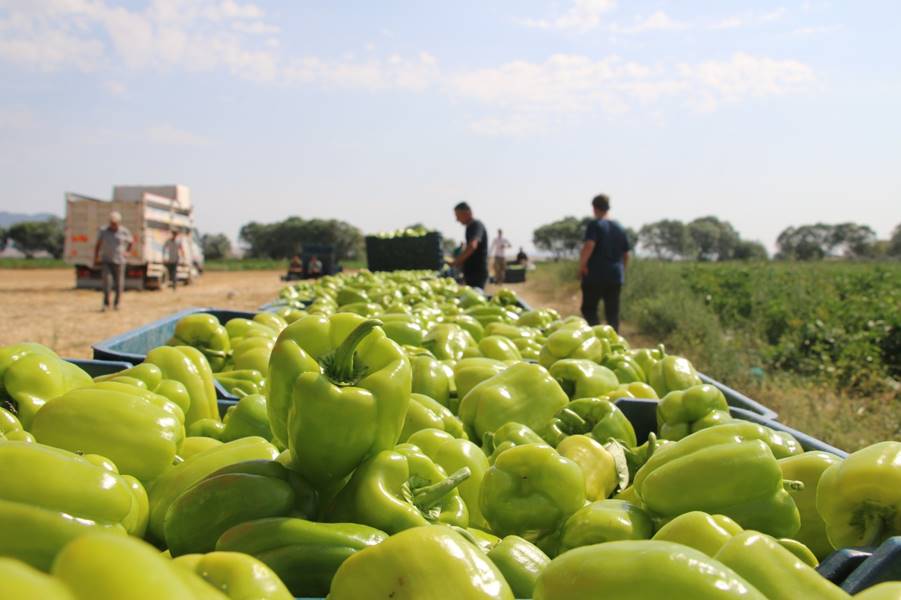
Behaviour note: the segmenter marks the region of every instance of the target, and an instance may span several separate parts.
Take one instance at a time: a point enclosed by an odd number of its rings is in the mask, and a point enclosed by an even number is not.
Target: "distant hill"
[[[20,222],[27,221],[44,221],[57,216],[50,213],[36,213],[32,214],[18,213],[13,213],[0,211],[0,226],[5,228]]]

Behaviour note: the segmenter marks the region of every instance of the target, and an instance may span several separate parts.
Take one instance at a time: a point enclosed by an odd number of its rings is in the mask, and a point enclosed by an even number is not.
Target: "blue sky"
[[[290,216],[344,218],[369,233],[419,221],[460,239],[450,207],[466,199],[491,230],[501,226],[515,245],[529,245],[534,227],[566,215],[585,215],[596,192],[611,195],[615,218],[633,228],[663,218],[691,219],[711,213],[728,220],[746,237],[772,246],[783,227],[819,221],[866,223],[884,238],[901,219],[901,7],[897,1],[821,2],[816,0],[733,2],[591,0],[460,2],[340,2],[204,0],[0,0],[0,210],[62,213],[64,190],[108,198],[113,184],[182,183],[191,186],[200,230],[235,236],[242,223]]]

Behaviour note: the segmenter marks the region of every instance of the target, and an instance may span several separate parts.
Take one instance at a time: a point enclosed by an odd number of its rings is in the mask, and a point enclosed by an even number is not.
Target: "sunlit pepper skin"
[[[495,376],[480,383],[470,390],[461,401],[459,409],[459,416],[466,426],[471,438],[480,439],[485,433],[494,431],[505,423],[512,421],[520,422],[534,429],[542,425],[568,403],[568,398],[559,385],[541,365],[525,363],[516,363]]]
[[[88,457],[37,443],[0,441],[0,523],[0,555],[14,557],[42,570],[48,570],[55,556],[67,542],[89,531],[104,529],[126,534],[125,524],[133,510],[136,499],[129,483],[119,474]]]
[[[465,358],[456,362],[453,368],[453,376],[456,386],[458,399],[465,397],[471,389],[480,383],[506,370],[511,364],[506,362],[484,357],[476,357],[472,358]]]
[[[840,588],[826,579],[769,536],[756,531],[745,531],[736,535],[720,549],[715,558],[735,571],[771,600],[795,600],[799,598],[816,598],[826,600],[846,600],[851,597]]]
[[[789,489],[790,494],[798,507],[801,520],[801,529],[792,537],[806,545],[819,560],[823,559],[834,550],[827,536],[825,522],[817,510],[816,501],[818,484],[823,473],[834,464],[840,463],[842,459],[828,452],[809,452],[780,459],[778,462],[783,474],[784,479],[800,481],[804,484],[803,490]]]
[[[196,421],[205,418],[219,420],[219,416],[212,371],[205,357],[197,349],[186,346],[161,346],[148,351],[145,362],[156,365],[162,372],[163,378],[178,381],[184,386],[190,398],[190,405],[185,415],[185,425],[189,426]]]
[[[453,369],[430,355],[409,356],[412,372],[412,392],[426,395],[446,407],[450,408],[451,391],[453,387]]]
[[[25,430],[29,430],[35,415],[48,401],[76,388],[89,385],[93,382],[88,374],[78,367],[58,357],[52,350],[38,344],[16,344],[0,348],[0,405],[5,405],[13,411]]]
[[[691,511],[680,515],[663,525],[653,536],[654,540],[666,541],[682,544],[696,549],[711,557],[715,556],[726,543],[744,529],[730,518],[723,515],[713,515],[700,511]]]
[[[203,554],[191,554],[180,556],[173,561],[173,566],[185,568],[199,576],[217,590],[222,590],[230,599],[261,598],[267,600],[295,600],[293,596],[273,571],[258,559],[243,553],[222,551]]]
[[[403,429],[398,441],[405,442],[416,432],[426,429],[435,428],[446,432],[456,438],[464,438],[468,435],[464,431],[463,423],[450,410],[433,399],[422,394],[412,393]]]
[[[611,401],[601,398],[580,398],[565,405],[550,419],[537,430],[547,443],[556,446],[569,435],[587,434],[603,444],[612,439],[618,440],[629,447],[634,447],[637,443],[636,435],[633,426],[618,407]]]
[[[609,369],[587,359],[563,359],[556,362],[549,368],[549,372],[560,385],[569,398],[572,399],[601,396],[617,388],[619,384],[615,374]]]
[[[523,538],[513,535],[508,535],[487,552],[487,556],[501,572],[510,586],[515,597],[521,599],[532,597],[535,584],[542,571],[550,562],[550,558],[536,546]]]
[[[604,349],[602,343],[595,335],[591,328],[579,320],[565,324],[548,335],[539,357],[539,363],[549,369],[556,361],[568,358],[577,359],[585,359],[595,362],[600,362],[603,357]]]
[[[563,598],[578,598],[582,600],[604,600],[612,598],[624,600],[655,600],[661,598],[690,598],[694,600],[768,600],[765,596],[729,567],[692,548],[669,542],[648,540],[610,542],[577,548],[557,557],[546,567],[538,578],[533,596],[534,600],[555,600]]]
[[[489,458],[489,463],[493,464],[498,456],[503,452],[516,446],[528,444],[546,444],[543,438],[526,425],[515,422],[507,422],[493,432],[485,433],[482,440],[482,448]]]
[[[180,318],[176,324],[172,338],[166,344],[172,346],[190,346],[199,350],[206,358],[213,372],[221,371],[231,356],[231,345],[228,332],[215,316],[208,313],[196,313]]]
[[[466,527],[469,521],[467,507],[456,488],[472,474],[466,466],[449,475],[420,449],[412,444],[400,444],[392,450],[382,451],[361,465],[326,510],[327,521],[361,523],[393,534],[403,530],[438,522]]]
[[[754,435],[755,431],[731,424],[727,424],[702,430],[674,443],[658,449],[636,473],[633,486],[644,507],[658,518],[669,519],[694,510],[726,515],[744,527],[783,537],[792,537],[800,527],[800,517],[796,505],[784,487],[794,485],[783,481],[782,473],[770,447]]]
[[[886,441],[869,446],[851,454],[843,461],[827,468],[821,476],[817,488],[816,509],[824,520],[829,541],[836,548],[877,545],[889,537],[901,534],[901,442]]]
[[[703,384],[685,389],[670,392],[660,400],[657,409],[658,434],[665,439],[678,440],[704,427],[731,420],[728,403],[720,390],[712,385]]]
[[[365,597],[390,598],[394,600],[419,600],[426,597],[435,600],[513,600],[513,593],[498,568],[476,547],[450,528],[441,526],[427,526],[406,530],[377,545],[356,553],[345,561],[335,574],[329,595],[330,600],[358,600]]]
[[[24,600],[74,600],[73,596],[63,583],[23,562],[10,558],[0,558],[0,597],[4,598]]]
[[[648,382],[657,392],[658,397],[662,398],[671,391],[684,390],[702,383],[693,366],[688,360],[682,357],[669,355],[654,363],[647,373]]]
[[[593,502],[583,507],[570,516],[563,525],[560,532],[558,554],[578,547],[620,540],[648,540],[653,534],[654,526],[650,515],[640,507],[625,501],[612,499]]]

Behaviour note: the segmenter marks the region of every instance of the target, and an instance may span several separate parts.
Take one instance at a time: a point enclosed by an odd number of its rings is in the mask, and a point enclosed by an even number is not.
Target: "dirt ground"
[[[125,291],[119,311],[101,312],[102,295],[100,291],[74,289],[74,270],[64,269],[0,270],[0,346],[23,341],[42,343],[56,350],[63,357],[90,358],[92,344],[186,308],[195,307],[208,307],[252,310],[273,299],[284,284],[279,279],[280,271],[266,271],[208,272],[189,286],[180,286],[174,294],[169,288],[159,291]]]

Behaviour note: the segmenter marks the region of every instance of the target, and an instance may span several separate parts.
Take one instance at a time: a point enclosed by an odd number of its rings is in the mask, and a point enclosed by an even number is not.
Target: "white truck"
[[[99,230],[108,225],[110,212],[117,211],[122,214],[122,224],[133,234],[133,244],[127,258],[125,273],[125,288],[130,289],[158,289],[166,285],[169,276],[163,260],[163,245],[171,236],[171,230],[178,230],[183,256],[177,268],[178,282],[189,283],[202,273],[204,260],[198,233],[194,227],[193,212],[188,186],[180,185],[162,185],[158,186],[114,186],[112,200],[107,201],[69,192],[65,193],[66,211],[64,257],[66,263],[74,266],[76,273],[76,287],[96,289],[102,287],[101,271],[94,263],[94,251]]]

